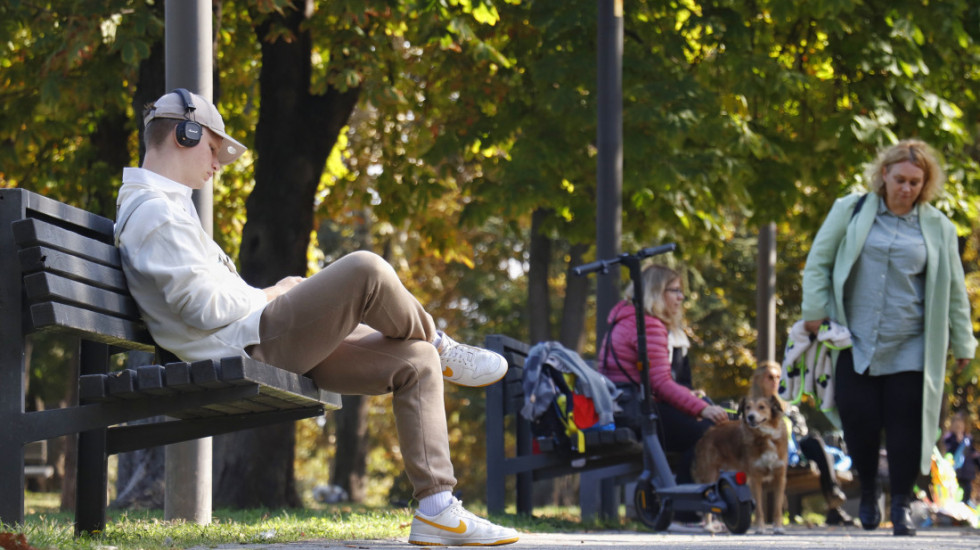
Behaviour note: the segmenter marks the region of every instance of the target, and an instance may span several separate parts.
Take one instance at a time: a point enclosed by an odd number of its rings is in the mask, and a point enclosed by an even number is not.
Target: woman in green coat
[[[861,484],[860,520],[865,529],[875,529],[880,523],[877,480],[881,431],[885,432],[891,496],[891,517],[894,535],[915,535],[909,509],[912,487],[919,472],[929,473],[931,451],[939,434],[939,415],[948,353],[951,349],[958,369],[964,368],[974,356],[976,346],[955,229],[951,221],[929,203],[940,191],[945,177],[933,151],[924,141],[906,140],[884,150],[865,174],[872,192],[838,199],[815,237],[804,268],[802,314],[807,330],[815,334],[823,321],[830,319],[850,329],[854,347],[838,353],[834,378],[835,396],[846,443]]]

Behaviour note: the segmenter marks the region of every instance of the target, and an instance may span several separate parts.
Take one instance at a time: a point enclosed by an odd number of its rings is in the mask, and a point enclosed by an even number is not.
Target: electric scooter
[[[673,243],[646,248],[634,254],[623,254],[612,259],[600,260],[573,268],[572,273],[581,276],[596,272],[607,275],[610,266],[619,264],[628,269],[633,288],[633,302],[636,312],[637,338],[642,393],[641,414],[643,461],[644,466],[636,485],[634,503],[640,521],[657,532],[668,529],[675,512],[688,511],[717,514],[732,534],[745,534],[751,523],[751,516],[756,504],[752,498],[745,472],[722,471],[717,482],[677,484],[671,471],[657,433],[657,415],[652,397],[649,378],[649,361],[646,344],[643,299],[643,287],[640,265],[642,259],[673,251],[677,246]]]

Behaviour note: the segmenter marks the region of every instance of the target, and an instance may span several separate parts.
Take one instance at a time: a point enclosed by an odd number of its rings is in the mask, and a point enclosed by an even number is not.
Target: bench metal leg
[[[21,275],[12,229],[10,223],[22,217],[24,205],[21,200],[25,193],[14,190],[3,190],[0,195],[0,259],[0,302],[3,312],[0,316],[0,333],[4,342],[0,347],[0,427],[0,521],[10,525],[24,522],[24,436],[21,423],[24,411],[25,395],[25,352],[23,344],[23,321],[18,312],[22,310]]]
[[[602,499],[602,478],[594,472],[581,472],[579,479],[579,495],[580,517],[583,523],[593,521],[599,513],[599,503]]]
[[[639,459],[580,473],[580,511],[582,521],[592,521],[597,517],[605,520],[618,519],[619,515],[620,495],[620,486],[635,480],[643,468]],[[632,495],[627,494],[625,498],[630,499]]]
[[[534,478],[532,472],[524,472],[516,474],[516,508],[518,514],[533,515],[533,482]],[[516,456],[529,456],[533,454],[533,439],[529,422],[517,421],[516,448]]]
[[[600,508],[599,517],[604,520],[611,520],[618,519],[619,515],[618,483],[617,480],[608,478],[602,480],[600,484]]]
[[[505,489],[506,477],[503,472],[503,466],[505,458],[505,449],[503,403],[503,392],[502,383],[498,382],[486,388],[486,419],[485,423],[487,467],[486,490],[487,508],[488,514],[503,514],[505,507]]]
[[[75,535],[85,532],[104,531],[106,524],[107,492],[108,487],[107,470],[107,453],[106,449],[107,431],[105,427],[80,433],[78,437],[76,488]],[[103,374],[108,371],[109,349],[107,345],[82,340],[80,348],[80,375]]]
[[[0,452],[0,521],[9,525],[24,523],[24,454],[22,445],[15,442],[9,442],[3,441],[4,452]]]
[[[85,532],[104,531],[106,526],[107,491],[108,485],[107,474],[106,429],[98,429],[79,434],[78,443],[75,524],[75,535]]]

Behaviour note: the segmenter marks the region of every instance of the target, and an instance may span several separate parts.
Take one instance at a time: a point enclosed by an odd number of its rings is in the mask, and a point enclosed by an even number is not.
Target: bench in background
[[[24,520],[25,445],[65,435],[78,434],[76,532],[104,530],[106,518],[107,458],[111,454],[183,441],[314,416],[340,408],[340,395],[318,389],[308,378],[243,357],[218,358],[192,363],[181,362],[156,346],[142,322],[121,269],[118,249],[113,244],[113,221],[22,189],[0,189],[0,334],[4,335],[0,352],[0,490],[0,520],[11,525]],[[78,404],[59,409],[25,412],[25,339],[41,330],[78,337],[79,349]],[[115,355],[133,350],[155,352],[159,364],[110,372]],[[126,426],[122,423],[162,415],[174,419],[163,422]]]
[[[634,479],[642,470],[642,457],[640,445],[631,429],[623,428],[608,432],[586,432],[586,454],[568,453],[554,447],[549,440],[534,441],[530,422],[519,414],[524,404],[523,367],[531,346],[504,335],[489,335],[485,341],[485,347],[504,356],[510,368],[504,378],[486,388],[487,508],[491,514],[504,512],[508,475],[516,478],[516,507],[518,513],[530,515],[533,510],[532,492],[534,481],[581,473],[579,499],[582,520],[587,521],[599,514],[605,517],[617,517],[619,501],[615,496],[616,485],[627,479]],[[508,453],[508,440],[513,441],[514,449]]]

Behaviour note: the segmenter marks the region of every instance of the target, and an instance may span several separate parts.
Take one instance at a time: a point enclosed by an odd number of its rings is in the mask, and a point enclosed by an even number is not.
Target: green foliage
[[[835,197],[862,186],[861,168],[881,146],[908,135],[924,138],[942,152],[950,179],[937,205],[962,228],[971,299],[980,306],[976,268],[980,149],[977,145],[980,65],[980,5],[971,0],[759,1],[639,0],[625,4],[623,59],[623,251],[670,241],[682,246],[673,260],[689,269],[697,372],[713,396],[742,390],[754,350],[754,230],[763,223],[779,223],[778,334],[783,335],[798,313],[799,276],[811,238]],[[361,102],[338,140],[317,193],[316,224],[325,262],[365,244],[385,255],[440,324],[462,340],[477,343],[491,331],[526,337],[526,272],[531,211],[542,207],[553,213],[543,227],[560,252],[552,270],[553,304],[560,303],[569,244],[594,240],[596,188],[596,3],[586,2],[342,0],[312,3],[310,92],[360,88]],[[45,1],[0,3],[0,186],[22,186],[111,216],[121,167],[137,159],[134,95],[140,65],[163,39],[162,3],[145,0]],[[259,110],[258,75],[262,60],[256,30],[269,16],[293,9],[289,0],[225,0],[216,21],[216,99],[231,135],[253,147]],[[462,390],[448,394],[455,452],[465,494],[481,494],[481,395]],[[237,251],[256,160],[254,150],[223,172],[215,187],[215,236],[226,251]],[[389,408],[379,400],[371,418],[377,477],[390,477],[398,463]],[[59,360],[38,357],[31,383],[45,400],[57,398]],[[977,370],[949,376],[954,405],[974,407]],[[308,426],[301,458],[329,461],[328,436]],[[276,28],[270,37],[296,40],[289,30]]]
[[[4,3],[0,8],[0,78],[3,84],[0,106],[0,185],[25,187],[79,205],[107,216],[114,216],[114,188],[118,185],[121,162],[129,161],[128,147],[135,149],[135,141],[119,129],[135,130],[130,106],[137,66],[149,53],[150,45],[162,35],[162,22],[138,0],[105,0],[96,2],[65,2],[61,1]]]

